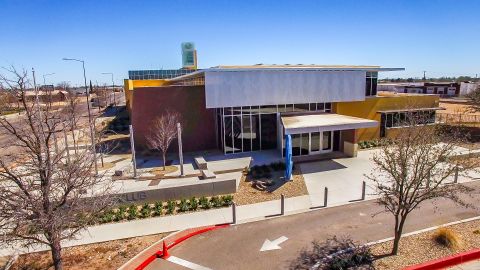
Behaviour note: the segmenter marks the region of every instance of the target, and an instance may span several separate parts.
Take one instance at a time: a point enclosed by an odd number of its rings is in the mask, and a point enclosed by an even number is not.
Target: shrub
[[[178,207],[179,205],[179,211],[184,212],[185,212],[189,211],[190,207],[189,209],[189,204],[186,199],[182,199],[179,204]]]
[[[173,214],[175,210],[176,206],[176,203],[174,201],[170,200],[167,203],[167,214]]]
[[[201,206],[202,206],[203,209],[210,209],[212,206],[209,200],[205,197],[201,197],[199,201]]]
[[[212,198],[211,196],[210,203],[215,207],[221,207],[223,204],[221,200],[218,196],[213,196]]]
[[[194,197],[192,197],[189,201],[189,203],[191,210],[196,211],[198,208],[198,200]]]
[[[275,171],[280,171],[285,170],[285,163],[280,161],[278,162],[274,162],[270,164],[270,167]]]
[[[271,171],[269,166],[264,164],[265,165],[261,165],[260,168],[261,172],[266,173],[270,173]]]
[[[113,210],[109,210],[104,213],[103,214],[100,220],[100,223],[107,223],[111,222],[115,220],[115,212],[114,214]]]
[[[161,201],[157,201],[156,203],[155,201],[154,208],[153,212],[154,216],[161,216],[163,211],[163,202]]]
[[[458,249],[460,246],[460,240],[456,232],[448,228],[440,228],[434,233],[433,238],[436,243],[442,246],[452,249]]]
[[[345,269],[372,270],[374,269],[373,264],[373,256],[369,248],[365,246],[360,246],[356,244],[349,238],[339,239],[335,237],[328,239],[322,243],[316,241],[312,242],[313,247],[312,250],[303,250],[298,258],[291,262],[291,266],[290,269],[310,269],[314,266],[318,269],[341,270]]]
[[[224,195],[226,196],[222,196],[221,199],[223,203],[224,206],[229,206],[233,204],[233,196],[231,195]]]
[[[127,219],[129,220],[133,220],[133,219],[137,218],[138,212],[137,206],[133,204],[128,207],[128,215]]]
[[[272,174],[268,172],[265,172],[262,176],[262,178],[267,178],[268,179],[272,177]]]
[[[140,214],[141,212],[141,217],[144,218],[150,217],[151,215],[152,210],[149,204],[147,203],[145,203],[142,207],[141,211]]]
[[[116,210],[115,214],[114,221],[120,221],[124,219],[125,219],[126,213],[126,208],[127,210],[126,206],[123,205],[121,206]]]

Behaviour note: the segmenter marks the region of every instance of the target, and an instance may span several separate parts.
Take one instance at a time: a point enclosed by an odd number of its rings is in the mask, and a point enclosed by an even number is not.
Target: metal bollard
[[[458,181],[458,165],[455,169],[454,182],[455,183],[459,182]]]
[[[362,195],[361,199],[362,198],[361,200],[365,200],[366,192],[366,183],[367,182],[363,181],[362,188]]]
[[[285,213],[285,195],[283,194],[281,194],[281,215],[283,216]]]
[[[236,224],[237,220],[236,215],[236,204],[237,203],[233,202],[232,207],[232,224]]]
[[[324,207],[327,207],[328,203],[328,189],[329,188],[325,187],[324,194]]]

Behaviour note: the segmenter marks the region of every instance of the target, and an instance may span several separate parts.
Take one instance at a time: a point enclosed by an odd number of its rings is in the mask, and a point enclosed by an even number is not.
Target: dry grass
[[[461,239],[462,243],[455,249],[449,248],[443,245],[438,244],[435,240],[435,235],[438,235],[438,230],[402,238],[400,242],[399,254],[395,256],[388,256],[375,261],[375,266],[377,270],[393,270],[402,269],[408,266],[444,257],[478,248],[480,248],[480,233],[478,233],[480,226],[480,220],[459,224],[442,228],[452,232],[448,234],[455,234],[457,239]],[[372,251],[374,255],[382,255],[387,254],[391,251],[392,245],[392,241],[383,243],[372,246]]]
[[[63,249],[64,269],[79,270],[102,269],[116,269],[125,263],[131,258],[147,247],[164,237],[164,234],[153,235],[107,242],[67,248]],[[20,256],[16,263],[13,265],[12,270],[28,269],[36,270],[34,269],[53,269],[49,252],[40,252]]]
[[[257,203],[267,201],[280,199],[282,193],[287,197],[294,197],[308,194],[308,191],[306,187],[302,173],[298,165],[296,166],[292,174],[293,180],[291,181],[285,182],[283,178],[284,171],[276,171],[272,172],[272,177],[268,180],[273,180],[275,184],[271,187],[269,187],[270,191],[261,191],[252,187],[250,176],[243,175],[240,180],[240,184],[236,194],[234,194],[234,201],[239,205],[243,205]],[[263,181],[268,179],[259,179]]]
[[[162,165],[161,167],[157,167],[149,171],[151,173],[158,177],[161,177],[166,175],[167,174],[172,173],[178,170],[179,169],[175,166],[166,166],[164,169]]]
[[[457,233],[452,230],[448,228],[442,228],[444,227],[437,229],[433,236],[433,240],[438,244],[445,247],[456,250],[460,248],[461,246],[461,241],[458,236]]]

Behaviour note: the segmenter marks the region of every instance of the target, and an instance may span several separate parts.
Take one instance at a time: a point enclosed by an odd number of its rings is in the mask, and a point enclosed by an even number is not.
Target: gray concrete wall
[[[210,196],[214,196],[226,194],[231,194],[236,192],[236,178],[230,179],[220,179],[204,180],[198,181],[193,184],[168,187],[164,187],[156,189],[150,189],[141,191],[127,192],[119,195],[120,199],[119,203],[122,204],[152,202],[159,201],[187,199],[193,197]]]

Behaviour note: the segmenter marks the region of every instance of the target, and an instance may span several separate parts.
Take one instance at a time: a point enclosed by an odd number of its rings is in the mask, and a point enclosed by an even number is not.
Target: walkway
[[[480,268],[480,260],[477,260],[469,262],[459,265],[448,268],[448,270],[479,270]]]

